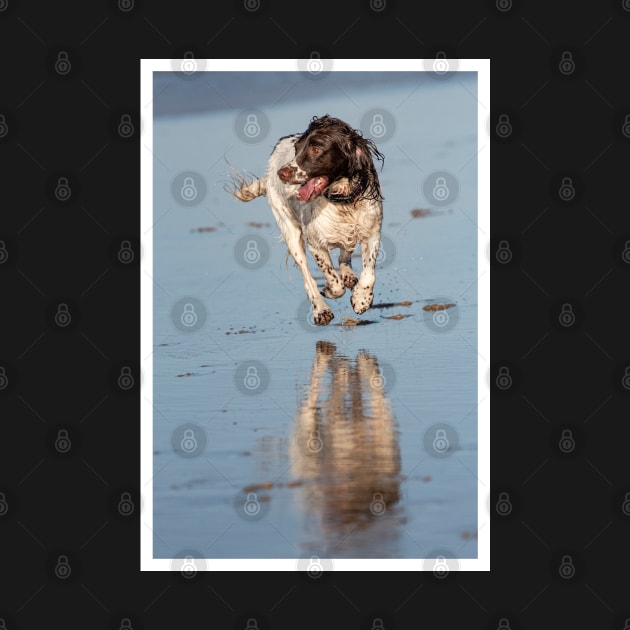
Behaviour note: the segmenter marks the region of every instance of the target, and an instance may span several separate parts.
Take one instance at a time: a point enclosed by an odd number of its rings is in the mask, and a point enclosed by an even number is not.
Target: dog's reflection
[[[353,530],[370,528],[391,518],[398,502],[401,464],[396,428],[389,401],[385,394],[386,386],[376,358],[363,350],[353,360],[337,353],[336,345],[319,340],[304,400],[298,409],[291,449],[291,461],[294,475],[303,481],[300,488],[307,519],[311,524],[320,523],[325,535],[347,535]]]

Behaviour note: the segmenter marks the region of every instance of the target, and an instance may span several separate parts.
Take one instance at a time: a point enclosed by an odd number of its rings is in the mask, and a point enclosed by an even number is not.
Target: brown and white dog
[[[327,325],[335,316],[321,296],[306,263],[305,242],[327,281],[321,292],[326,298],[340,298],[347,288],[352,289],[351,303],[356,314],[363,313],[372,306],[376,259],[379,250],[382,219],[382,197],[374,160],[385,160],[373,142],[341,120],[327,115],[313,118],[305,132],[280,138],[270,155],[266,177],[249,180],[237,173],[237,182],[227,191],[243,202],[266,195],[288,250],[301,271],[307,296],[312,306],[313,321],[317,325]],[[351,255],[357,245],[361,246],[362,270],[358,279],[351,267]],[[338,270],[332,265],[329,250],[340,249]]]

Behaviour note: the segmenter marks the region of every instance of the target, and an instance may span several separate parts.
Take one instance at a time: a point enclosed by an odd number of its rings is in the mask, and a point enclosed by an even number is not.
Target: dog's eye
[[[320,147],[314,146],[309,146],[308,149],[308,153],[312,155],[319,155],[322,153],[322,149]]]

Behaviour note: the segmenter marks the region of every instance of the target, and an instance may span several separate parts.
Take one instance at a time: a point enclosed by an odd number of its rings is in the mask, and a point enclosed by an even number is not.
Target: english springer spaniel
[[[304,241],[310,250],[326,281],[320,293],[327,298],[340,298],[347,288],[352,289],[351,303],[355,312],[361,314],[372,306],[376,259],[379,250],[382,219],[382,195],[373,159],[383,162],[384,158],[373,142],[341,120],[326,115],[313,118],[305,132],[280,138],[270,155],[266,177],[247,179],[236,172],[237,181],[227,192],[244,202],[266,195],[284,240],[303,276],[306,294],[312,306],[313,323],[326,326],[335,316],[321,296],[307,265]],[[351,254],[360,243],[362,258],[362,271],[358,279],[351,267]],[[338,271],[333,265],[328,251],[336,248],[340,250]]]

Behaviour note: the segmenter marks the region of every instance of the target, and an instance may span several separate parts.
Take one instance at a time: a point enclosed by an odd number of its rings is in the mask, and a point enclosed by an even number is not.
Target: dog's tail
[[[248,177],[244,176],[230,165],[232,169],[232,175],[229,183],[225,183],[224,190],[236,198],[244,202],[247,202],[261,196],[265,196],[267,191],[267,177],[258,178],[254,176]]]

